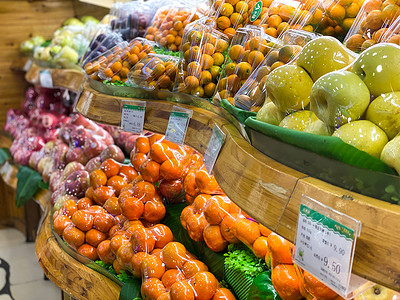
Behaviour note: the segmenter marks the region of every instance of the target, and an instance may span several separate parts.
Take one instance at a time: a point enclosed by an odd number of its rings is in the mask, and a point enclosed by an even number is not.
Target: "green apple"
[[[338,127],[346,123],[359,119],[365,113],[370,101],[370,94],[368,89],[362,80],[358,76],[351,72],[347,71],[334,71],[323,76],[315,82],[312,88],[310,96],[310,108],[317,116],[321,120],[329,126]]]
[[[322,76],[330,72],[342,69],[346,67],[352,63],[354,59],[354,54],[348,50],[335,38],[326,36],[317,38],[307,43],[303,48],[297,60],[297,65],[305,69],[314,81],[315,81]]]
[[[343,125],[336,130],[332,135],[340,138],[346,143],[351,145],[362,151],[366,152],[371,155],[375,157],[380,158],[381,153],[383,148],[388,142],[388,138],[385,132],[373,123],[367,120],[356,120]]]
[[[364,292],[354,298],[356,300],[367,300],[365,299],[372,300],[383,300],[398,299],[399,295],[399,294],[392,290],[383,286],[375,284],[370,288]]]
[[[272,71],[268,77],[265,84],[268,96],[281,112],[289,112],[299,110],[304,108],[310,103],[310,94],[313,83],[311,78],[303,68],[295,65],[284,65]]]
[[[330,133],[327,126],[320,120],[317,117],[312,111],[306,110],[299,110],[301,111],[294,112],[284,118],[279,124],[280,127],[292,129],[305,132],[321,135],[330,135]]]
[[[256,119],[263,122],[275,125],[279,125],[279,124],[285,116],[285,114],[278,109],[274,103],[269,101],[269,102],[266,101],[262,107],[257,113]]]
[[[383,93],[387,93],[396,91],[400,91],[400,46],[393,44],[387,44],[383,43],[372,46],[360,54],[360,56],[353,62],[352,71],[362,79],[369,89],[372,95],[376,97]]]
[[[380,156],[381,160],[387,164],[389,166],[395,169],[400,176],[400,135],[398,135],[395,137],[386,144],[382,151]]]
[[[373,100],[368,107],[366,115],[366,119],[374,123],[384,130],[390,139],[394,138],[400,131],[400,92],[393,92],[389,93],[383,94]]]

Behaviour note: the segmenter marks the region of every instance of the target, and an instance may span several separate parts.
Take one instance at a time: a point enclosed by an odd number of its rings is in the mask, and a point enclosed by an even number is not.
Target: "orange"
[[[268,27],[276,28],[277,30],[278,26],[282,23],[282,18],[278,15],[273,15],[269,17],[267,21]]]
[[[118,174],[120,166],[119,163],[112,159],[106,159],[101,165],[101,170],[106,174],[107,178],[109,178]]]
[[[166,290],[160,279],[156,278],[149,278],[145,280],[144,280],[141,286],[141,295],[143,299],[144,300],[154,300],[158,298],[161,295],[166,292]]]
[[[147,201],[144,206],[143,218],[147,221],[152,223],[156,223],[161,221],[165,215],[166,211],[165,207],[162,201],[161,200],[153,199],[154,200]]]
[[[243,54],[244,54],[245,50],[242,45],[234,45],[229,49],[228,54],[231,59],[231,60],[236,61],[242,58]]]
[[[342,21],[345,17],[346,15],[346,11],[344,7],[339,4],[335,4],[328,9],[329,16],[334,20],[338,22]]]
[[[204,169],[197,171],[195,178],[195,181],[198,188],[202,193],[211,194],[219,193],[220,189],[220,188],[218,184],[213,175],[208,174],[208,172]]]
[[[200,58],[200,64],[204,71],[205,70],[210,69],[213,65],[214,64],[212,56],[207,54],[202,54]]]
[[[321,299],[330,300],[335,299],[338,295],[332,290],[317,279],[314,277],[309,273],[305,271],[304,270],[303,279],[304,283],[304,287],[308,293],[309,293],[316,299]]]
[[[110,240],[110,250],[114,253],[116,254],[121,246],[127,243],[129,243],[129,240],[125,235],[121,234],[115,234]]]
[[[151,200],[155,197],[156,193],[154,185],[148,182],[142,181],[134,185],[132,192],[134,196],[140,200],[144,203]]]
[[[62,235],[63,238],[66,243],[73,247],[77,249],[80,246],[85,242],[85,233],[79,229],[72,225],[69,225],[63,230]]]
[[[182,165],[175,159],[169,159],[171,160],[167,160],[161,164],[160,169],[160,174],[161,178],[163,178],[167,180],[175,180],[181,178],[183,172]]]
[[[183,273],[185,277],[189,279],[199,272],[204,271],[208,271],[208,267],[202,262],[198,260],[194,259],[196,260],[189,260],[183,265],[182,270]]]
[[[233,74],[227,77],[226,88],[233,93],[235,93],[239,90],[240,86],[240,78],[235,74]]]
[[[263,236],[260,236],[260,237],[256,239],[252,246],[252,249],[254,253],[257,257],[262,258],[264,259],[268,250],[268,246],[267,237]]]
[[[234,11],[234,7],[232,5],[228,3],[224,3],[221,8],[220,13],[223,16],[229,17]]]
[[[169,203],[173,203],[180,202],[183,195],[183,185],[182,180],[178,179],[176,180],[167,180],[163,179],[160,183],[159,188],[160,193],[165,197]]]
[[[149,229],[155,238],[155,248],[162,248],[168,243],[173,241],[173,235],[170,229],[170,228],[165,225],[161,224],[157,224]]]
[[[107,238],[107,234],[98,230],[94,229],[90,229],[92,230],[87,231],[85,235],[85,238],[86,242],[94,247],[96,247],[103,241]]]
[[[148,138],[144,136],[141,136],[137,138],[135,142],[135,152],[136,152],[147,154],[150,150],[150,145],[149,140]],[[161,64],[159,64],[159,66],[164,66]],[[162,71],[161,73],[163,73]]]
[[[212,299],[210,300],[232,300],[236,299],[230,290],[226,288],[218,288],[215,293]]]
[[[132,152],[131,157],[131,162],[136,171],[138,171],[140,170],[140,166],[147,160],[147,158],[146,154],[140,153],[138,153],[134,154],[134,152]],[[132,155],[133,154],[133,157]]]
[[[220,227],[221,233],[225,240],[226,240],[230,243],[238,243],[239,241],[235,235],[234,230],[236,222],[237,216],[236,212],[232,214],[230,214],[226,215],[220,224]]]
[[[208,225],[204,228],[203,235],[204,241],[205,241],[207,245],[212,251],[216,252],[220,252],[224,250],[228,245],[228,243],[224,238],[221,233],[220,226],[218,225]]]
[[[197,214],[203,213],[207,202],[211,197],[210,195],[204,194],[200,194],[194,199],[193,206],[193,212]]]
[[[304,299],[300,292],[300,286],[301,282],[299,277],[297,275],[293,265],[280,264],[275,267],[272,272],[271,280],[274,287],[276,291],[282,299],[287,300],[297,300]]]
[[[72,222],[70,218],[68,216],[64,215],[58,215],[53,222],[53,229],[58,235],[62,235],[63,232],[65,228],[69,226]]]
[[[117,196],[118,196],[121,190],[127,183],[127,182],[123,177],[116,175],[111,177],[110,177],[107,182],[107,186],[112,188]]]
[[[208,223],[213,224],[211,225],[216,225],[220,224],[223,219],[229,212],[230,201],[227,197],[219,196],[214,196],[210,198],[209,198],[205,207],[204,211],[204,215]]]
[[[77,206],[78,210],[86,209],[93,205],[93,201],[89,198],[87,197],[83,197],[85,198],[81,198],[77,203]],[[92,189],[93,191],[93,188]]]
[[[184,81],[185,85],[185,86],[188,90],[192,90],[198,87],[199,85],[199,81],[197,77],[193,76],[187,76]]]
[[[78,210],[77,204],[75,200],[68,200],[66,201],[65,201],[62,208],[63,214],[67,215],[70,218],[72,218],[73,214]]]
[[[205,271],[201,271],[203,272],[199,272],[193,276],[192,283],[193,288],[196,296],[196,299],[203,300],[211,299],[215,293],[218,287],[218,282],[214,275],[212,273]]]
[[[107,181],[107,177],[105,173],[100,169],[96,169],[90,173],[90,183],[93,188],[96,189],[97,187],[106,185]]]
[[[107,210],[107,212],[111,214],[112,215],[117,215],[121,214],[121,209],[119,205],[118,198],[116,197],[109,197],[111,198],[107,199],[103,206],[103,208]]]
[[[108,198],[115,196],[113,188],[105,186],[100,186],[94,190],[93,195],[93,199],[97,204],[104,205],[104,204]]]
[[[264,59],[264,55],[259,51],[251,51],[249,54],[247,61],[251,64],[253,68],[257,67],[263,60]]]
[[[182,281],[178,281],[176,282],[171,286],[170,293],[171,300],[194,300],[195,296],[193,288],[187,281],[183,280]]]
[[[155,239],[153,235],[149,229],[143,227],[135,230],[132,234],[130,243],[131,242],[133,249],[135,253],[139,252],[143,252],[143,251],[148,253],[152,251],[154,249],[155,243]]]
[[[135,220],[139,219],[142,215],[144,210],[144,205],[142,201],[135,197],[127,197],[120,203],[121,213],[129,220]]]
[[[229,18],[225,16],[220,16],[217,20],[217,25],[220,30],[224,30],[232,25],[231,24],[231,23]],[[224,51],[219,51],[222,52]]]
[[[73,215],[71,219],[73,224],[79,229],[83,231],[87,231],[91,229],[93,225],[93,215],[88,212],[84,210],[77,210]]]
[[[271,257],[272,262],[272,266],[273,268],[278,265],[281,264],[291,264],[293,263],[292,258],[292,252],[291,252],[293,245],[288,241],[275,233],[271,233],[268,237],[267,239],[268,247]]]
[[[272,232],[272,231],[263,225],[261,224],[259,224],[259,227],[261,235],[266,236],[264,237],[268,237]]]
[[[131,271],[133,275],[137,278],[141,278],[142,276],[141,264],[144,258],[150,255],[146,252],[136,252],[132,257],[130,262],[131,266]]]
[[[110,244],[110,240],[103,240],[97,247],[97,252],[99,259],[105,263],[106,264],[111,264],[115,259],[116,258],[114,253],[111,251]]]
[[[249,77],[252,70],[252,66],[247,62],[241,62],[236,65],[237,76],[241,79],[246,79]]]
[[[186,255],[186,249],[184,245],[178,242],[170,242],[163,248],[162,253],[163,259],[165,264],[168,269],[181,269],[187,260]]]
[[[235,227],[234,231],[237,238],[246,244],[250,246],[254,243],[257,238],[261,236],[259,228],[258,223],[250,220],[246,218],[238,218],[236,221]]]
[[[178,281],[182,281],[186,279],[182,272],[179,270],[174,269],[170,269],[165,272],[162,277],[161,280],[167,290],[169,290],[174,283]]]
[[[156,162],[160,164],[167,160],[168,158],[172,158],[173,156],[173,154],[169,147],[164,143],[157,142],[159,143],[154,143],[151,147],[150,154],[151,158]]]
[[[154,255],[149,255],[145,257],[144,257],[141,263],[141,273],[144,278],[156,278],[161,279],[165,272],[165,267],[161,259]]]
[[[237,12],[236,12],[234,13],[230,16],[230,18],[231,24],[235,27],[236,27],[241,24],[242,24],[244,20],[243,15]],[[235,30],[233,30],[233,35],[235,32]]]
[[[188,231],[188,233],[191,239],[195,241],[202,241],[203,239],[203,232],[206,225],[208,224],[203,214],[192,214],[194,215],[188,217],[186,221],[186,227]]]
[[[202,47],[201,45],[201,50],[203,54],[207,54],[211,56],[214,54],[215,50],[215,48],[213,44],[209,43],[205,43]]]
[[[98,254],[97,256],[96,248],[88,244],[82,244],[77,250],[77,252],[83,256],[84,256],[94,261],[98,259]]]
[[[144,180],[153,183],[159,181],[160,177],[160,164],[152,160],[149,160],[144,162],[141,166],[139,171]]]
[[[189,63],[187,67],[187,72],[189,76],[194,76],[198,77],[200,74],[202,69],[200,63],[196,61],[192,61],[194,62]]]
[[[400,8],[398,5],[394,4],[389,4],[382,10],[382,14],[381,15],[384,22],[389,22],[390,25],[400,14]],[[367,16],[368,19],[368,17],[372,12]],[[368,22],[367,23],[368,25]]]
[[[247,12],[248,10],[248,4],[244,1],[239,1],[235,6],[235,11],[241,14],[243,14]]]
[[[159,296],[158,296],[156,300],[171,300],[171,297],[169,292],[166,292],[164,293]]]
[[[190,216],[194,215],[194,210],[192,205],[188,206],[187,206],[182,210],[180,218],[181,223],[184,228],[187,229],[187,220]],[[69,218],[68,219],[69,221]]]
[[[210,97],[214,94],[216,86],[214,82],[213,84],[212,82],[204,86],[204,91],[206,96]]]
[[[212,56],[212,57],[214,61],[214,65],[219,66],[221,66],[223,64],[224,60],[224,56],[220,53],[214,53]]]
[[[116,223],[114,217],[109,214],[106,212],[103,212],[95,214],[93,221],[93,228],[94,228],[102,232],[107,233],[111,227],[115,225]]]
[[[199,80],[201,85],[206,85],[212,81],[212,76],[210,72],[208,71],[203,71],[200,73],[200,77]],[[220,53],[215,53],[218,54]]]

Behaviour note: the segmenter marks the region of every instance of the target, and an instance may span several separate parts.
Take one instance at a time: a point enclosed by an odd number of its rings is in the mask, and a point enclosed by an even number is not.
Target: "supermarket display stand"
[[[297,220],[302,194],[306,195],[323,203],[362,222],[362,231],[357,241],[353,269],[355,274],[398,291],[400,290],[400,245],[397,241],[400,233],[400,206],[391,204],[337,187],[292,169],[268,157],[257,150],[242,137],[237,126],[216,113],[201,108],[164,101],[148,100],[144,128],[159,133],[165,133],[170,112],[175,104],[193,110],[193,116],[188,128],[185,143],[203,153],[215,123],[226,133],[226,140],[217,160],[213,171],[218,182],[226,194],[249,215],[277,233],[293,242],[297,226]],[[84,116],[98,122],[118,126],[121,119],[121,102],[123,98],[102,94],[89,87],[87,82],[75,109]]]

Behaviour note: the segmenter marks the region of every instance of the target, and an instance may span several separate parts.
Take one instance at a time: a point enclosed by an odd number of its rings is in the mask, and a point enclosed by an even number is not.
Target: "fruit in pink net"
[[[83,149],[79,147],[80,148],[69,148],[69,149],[66,154],[66,162],[69,162],[67,163],[74,161],[78,162],[84,165],[88,162],[89,159],[86,154],[85,154]]]
[[[87,171],[81,170],[80,171],[76,171],[69,175],[65,181],[65,189],[68,194],[71,195],[81,198],[85,196],[85,192],[90,185],[89,173]]]
[[[101,161],[102,162],[109,158],[111,158],[117,161],[118,162],[123,163],[125,159],[125,156],[121,149],[118,146],[114,145],[109,145],[100,153],[100,157]]]

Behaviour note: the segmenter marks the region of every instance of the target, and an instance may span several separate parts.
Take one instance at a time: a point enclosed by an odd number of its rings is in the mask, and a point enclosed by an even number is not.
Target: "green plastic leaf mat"
[[[243,273],[235,269],[227,268],[225,270],[225,280],[232,288],[234,292],[239,300],[246,300],[253,282],[253,278],[247,276]]]
[[[223,99],[221,101],[221,106],[225,109],[231,114],[239,120],[239,122],[243,123],[244,124],[246,120],[250,117],[254,116],[254,118],[257,114],[257,113],[244,110],[236,107],[229,103],[231,102],[227,101],[229,100]]]
[[[17,182],[16,199],[15,197],[17,207],[20,207],[26,204],[34,195],[38,189],[39,185],[42,180],[41,174],[28,167],[24,166],[20,166],[16,175],[18,180]]]
[[[247,300],[281,300],[281,298],[273,287],[271,279],[271,271],[269,270],[262,273],[255,278],[251,286],[250,286],[248,295]]]
[[[295,146],[308,150],[326,157],[334,159],[348,164],[362,168],[376,171],[394,175],[395,173],[393,169],[392,169],[379,159],[372,156],[363,151],[361,151],[350,145],[343,142],[340,138],[331,136],[322,136],[318,135],[294,130],[273,125],[259,121],[254,117],[250,117],[246,120],[245,125],[264,134]]]
[[[4,162],[10,159],[11,159],[11,155],[9,149],[7,148],[0,148],[0,165],[4,164]]]
[[[130,300],[141,299],[141,281],[135,278],[131,278],[126,281],[126,282],[122,287],[120,292],[119,299],[120,300]]]
[[[174,236],[174,240],[183,244],[189,252],[193,254],[199,258],[203,262],[208,266],[210,272],[214,274],[219,281],[224,280],[224,257],[223,253],[216,253],[212,251],[208,248],[204,242],[196,242],[192,240],[187,232],[181,224],[180,220],[180,216],[183,209],[187,206],[185,202],[181,204],[175,204],[167,205],[166,210],[166,215],[162,223],[170,228]]]
[[[280,162],[285,165],[311,176],[351,191],[395,204],[400,204],[400,176],[392,175],[394,172],[382,162],[371,156],[348,145],[355,157],[358,154],[362,155],[366,160],[370,158],[381,166],[383,163],[383,168],[372,168],[377,165],[370,165],[365,161],[363,166],[375,169],[383,169],[389,173],[384,173],[380,171],[370,170],[347,163],[342,160],[337,160],[310,150],[312,146],[302,147],[306,141],[302,141],[293,145],[293,140],[286,142],[293,136],[295,141],[301,140],[300,136],[306,139],[306,135],[311,139],[306,140],[309,144],[314,143],[318,143],[322,140],[331,140],[332,137],[309,137],[311,134],[299,132],[295,132],[287,134],[288,131],[295,131],[276,126],[264,123],[260,126],[256,126],[259,122],[251,117],[246,122],[246,126],[250,134],[253,146],[268,156]],[[270,131],[277,130],[272,134],[266,133],[266,130],[261,129],[269,127]],[[329,144],[319,145],[313,147],[328,148]],[[330,149],[324,149],[324,151],[330,151]],[[343,142],[339,139],[338,144]],[[332,149],[336,149],[333,144]]]

